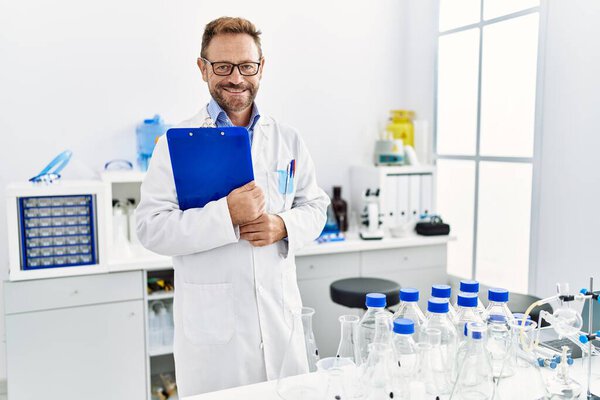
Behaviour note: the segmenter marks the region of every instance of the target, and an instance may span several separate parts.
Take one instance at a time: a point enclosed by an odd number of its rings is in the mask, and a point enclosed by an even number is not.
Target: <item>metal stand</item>
[[[587,386],[587,400],[600,400],[600,397],[592,393],[591,392],[591,381],[592,379],[591,374],[592,352],[592,342],[591,339],[588,343],[588,357]],[[593,307],[595,302],[592,298],[589,301],[588,332],[590,335],[593,334]],[[593,277],[590,277],[590,292],[593,292]]]

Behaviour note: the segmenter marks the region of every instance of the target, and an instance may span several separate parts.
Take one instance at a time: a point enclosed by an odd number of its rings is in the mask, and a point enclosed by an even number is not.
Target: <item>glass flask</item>
[[[414,322],[409,319],[395,319],[394,324],[392,342],[394,353],[398,368],[395,369],[398,380],[403,387],[407,387],[410,381],[410,378],[414,375],[417,364],[417,346],[413,338],[415,330]]]
[[[302,320],[302,313],[298,312],[292,312],[292,318],[293,324],[289,336],[279,373],[276,390],[280,397],[286,400],[321,400],[324,394],[324,387],[323,382],[319,381],[317,373],[312,379],[307,379],[303,375],[309,372],[305,338]]]
[[[461,293],[472,293],[478,296],[479,290],[480,286],[478,281],[472,280],[460,280],[459,291]],[[485,308],[479,297],[478,297],[477,304],[477,311],[483,319],[485,312]],[[455,304],[455,307],[458,308],[458,300]]]
[[[309,371],[312,372],[316,371],[316,363],[320,358],[314,334],[312,327],[312,318],[315,313],[315,309],[308,307],[302,307],[302,322],[304,335],[305,345],[307,356]]]
[[[512,342],[511,333],[504,316],[495,314],[489,317],[487,322],[488,330],[488,337],[486,346],[490,356],[495,377],[507,377],[514,374],[514,360],[509,356]]]
[[[485,324],[481,322],[470,322],[468,325],[468,336],[467,341],[464,347],[465,351],[464,358],[460,364],[460,368],[458,372],[458,377],[454,385],[450,399],[463,400],[474,400],[478,399],[483,400],[491,399],[494,391],[494,381],[492,367],[485,344],[485,337],[487,328]]]
[[[446,395],[451,392],[454,373],[454,360],[455,355],[454,351],[448,351],[448,346],[442,344],[442,330],[433,328],[427,328],[424,332],[424,336],[430,345],[429,356],[429,364],[433,378],[434,385],[427,388],[427,393],[437,396]]]
[[[395,366],[393,351],[391,345],[380,343],[371,343],[369,346],[369,355],[363,372],[362,383],[365,388],[365,398],[369,400],[388,400],[394,398],[394,389],[397,385],[395,384],[393,371]]]
[[[419,290],[412,288],[402,288],[400,291],[400,304],[393,316],[393,320],[404,318],[412,320],[414,323],[415,330],[418,334],[422,325],[425,320],[425,316],[418,305],[419,295]]]
[[[380,312],[389,312],[385,310],[386,304],[386,295],[379,293],[370,293],[366,295],[366,302],[367,310],[360,321],[358,327],[358,336],[359,358],[357,364],[358,365],[365,363],[368,357],[368,346],[373,342],[373,338],[375,334],[375,315]]]
[[[456,321],[456,309],[450,304],[451,292],[451,286],[443,284],[432,285],[431,292],[431,298],[440,298],[448,300],[448,316],[452,322]]]
[[[557,363],[554,374],[547,380],[547,385],[549,393],[554,397],[562,399],[577,399],[581,395],[582,387],[578,382],[571,378],[569,374],[570,368],[573,363],[573,359],[571,357],[569,346],[563,346],[561,355]]]
[[[537,324],[530,319],[527,319],[523,325],[523,320],[524,314],[515,314],[516,319],[509,323],[511,335],[511,344],[509,352],[509,356],[512,360],[512,367],[516,366],[520,364],[526,364],[528,357],[524,357],[525,354],[533,357],[533,346],[534,334]]]
[[[459,342],[467,339],[467,336],[462,333],[465,331],[465,325],[470,322],[484,323],[477,310],[477,305],[478,299],[476,294],[472,293],[464,293],[462,292],[457,295],[458,299],[457,304],[458,306],[456,320],[456,326]]]
[[[496,387],[493,399],[498,400],[526,399],[539,400],[545,400],[550,399],[542,373],[541,369],[535,356],[532,352],[522,352],[518,354],[519,362],[514,364],[514,374],[508,377],[502,376],[497,379]]]
[[[359,317],[354,315],[343,315],[338,318],[340,325],[340,340],[336,354],[336,357],[344,358],[348,359],[357,364],[358,352],[359,352],[358,347],[357,337]]]
[[[391,346],[392,342],[392,314],[385,312],[380,312],[375,315],[375,333],[373,337],[373,343],[379,343]]]

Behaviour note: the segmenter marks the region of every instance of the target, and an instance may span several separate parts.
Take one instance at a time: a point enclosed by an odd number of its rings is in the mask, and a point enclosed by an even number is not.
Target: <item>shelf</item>
[[[104,182],[113,183],[141,183],[145,177],[146,173],[138,170],[128,170],[124,171],[109,171],[101,173],[101,177]]]
[[[118,271],[142,269],[147,270],[155,269],[172,268],[172,257],[163,256],[156,254],[147,250],[141,246],[130,246],[130,254],[126,257],[114,257],[108,262],[110,271]]]
[[[173,354],[173,346],[160,346],[162,347],[152,348],[154,349],[149,349],[148,354],[151,357],[155,357],[165,355]]]
[[[159,292],[148,295],[148,301],[170,299],[174,298],[174,291],[169,291],[171,292]]]

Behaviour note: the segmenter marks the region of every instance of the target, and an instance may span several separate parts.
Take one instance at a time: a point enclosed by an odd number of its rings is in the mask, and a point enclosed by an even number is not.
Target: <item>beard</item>
[[[214,89],[209,87],[209,92],[213,98],[226,113],[231,112],[240,112],[246,109],[252,105],[257,94],[258,86],[255,86],[249,83],[235,84],[228,83],[226,84],[217,84]],[[244,90],[246,91],[242,95],[231,95],[227,93],[225,89]]]

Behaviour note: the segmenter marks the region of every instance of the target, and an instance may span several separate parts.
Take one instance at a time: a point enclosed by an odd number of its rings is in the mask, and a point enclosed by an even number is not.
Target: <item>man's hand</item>
[[[235,225],[241,225],[255,220],[261,216],[265,210],[265,198],[262,189],[256,185],[255,181],[252,181],[242,186],[231,191],[227,197],[227,202],[232,222]]]
[[[255,220],[241,226],[240,227],[240,238],[249,241],[252,245],[257,247],[269,245],[287,237],[287,231],[283,219],[277,215],[273,215],[265,213]]]

